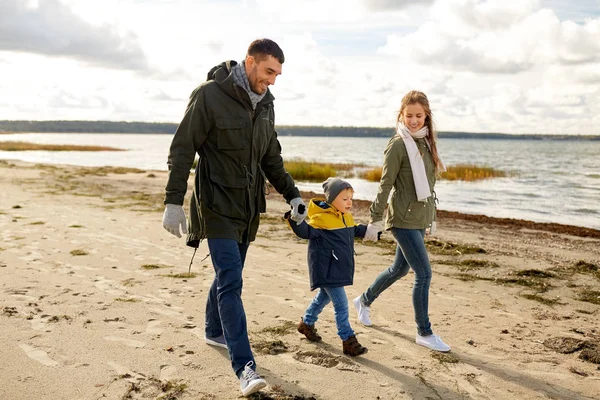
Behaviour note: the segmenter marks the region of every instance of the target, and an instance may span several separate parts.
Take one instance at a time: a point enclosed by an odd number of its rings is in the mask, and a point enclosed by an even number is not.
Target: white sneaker
[[[372,322],[370,318],[370,307],[363,305],[361,299],[361,295],[353,300],[353,303],[357,311],[358,315],[358,319],[360,323],[366,326],[373,326]]]
[[[217,337],[212,338],[208,337],[205,334],[205,342],[210,345],[212,346],[216,346],[221,347],[227,349],[227,344],[225,340],[224,335]]]
[[[432,350],[443,352],[448,352],[452,349],[448,344],[444,343],[439,336],[434,334],[426,336],[422,336],[417,334],[415,342],[420,345],[428,348]]]
[[[240,389],[243,396],[247,396],[254,393],[267,386],[266,381],[259,376],[251,367],[254,365],[253,361],[249,361],[242,372],[240,378]]]

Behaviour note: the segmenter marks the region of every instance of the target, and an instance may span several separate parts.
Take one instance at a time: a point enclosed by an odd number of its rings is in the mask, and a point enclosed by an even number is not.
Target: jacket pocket
[[[216,118],[216,126],[218,129],[217,144],[218,150],[242,150],[248,146],[248,138],[246,137],[244,128],[246,124],[246,120],[241,117],[235,117],[231,118]]]
[[[408,206],[405,213],[403,218],[406,223],[418,225],[424,225],[426,221],[426,217],[428,212],[428,204],[425,202],[411,201]]]
[[[227,217],[238,219],[247,219],[246,198],[248,181],[246,177],[242,177],[234,175],[217,175],[211,172],[210,176],[212,191],[211,202],[210,207],[212,211]]]

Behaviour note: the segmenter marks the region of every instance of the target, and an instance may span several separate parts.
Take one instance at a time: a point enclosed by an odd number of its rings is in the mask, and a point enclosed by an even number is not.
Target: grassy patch
[[[493,281],[493,279],[491,278],[482,277],[477,275],[465,273],[459,273],[455,274],[451,274],[448,276],[461,280],[461,281],[470,282],[481,280],[488,281]]]
[[[290,321],[284,321],[281,325],[277,326],[263,328],[260,332],[263,333],[268,333],[278,335],[285,335],[295,331],[296,329],[296,325],[294,322]]]
[[[559,272],[573,273],[586,274],[592,275],[600,279],[600,268],[598,265],[582,260],[580,260],[570,266],[562,267],[558,268]]]
[[[461,360],[455,355],[456,354],[450,353],[432,352],[431,355],[432,358],[436,359],[441,363],[457,363]]]
[[[173,274],[159,275],[161,276],[171,278],[175,278],[184,279],[193,278],[197,277],[198,274],[194,272],[189,272],[191,273],[179,273]]]
[[[450,242],[444,242],[434,239],[430,239],[425,242],[426,246],[433,254],[446,255],[453,255],[476,254],[485,254],[486,252],[484,249],[476,246],[463,245]]]
[[[577,271],[577,272],[586,273],[596,273],[600,271],[600,268],[595,264],[591,263],[581,260],[580,260],[574,264],[573,269]]]
[[[75,249],[70,251],[70,254],[74,256],[82,256],[90,254],[86,251],[82,249]]]
[[[166,268],[174,268],[175,266],[160,264],[145,264],[141,266],[142,269],[147,270],[152,270]]]
[[[568,337],[555,337],[544,340],[543,344],[544,346],[562,354],[569,354],[573,353],[582,349],[587,345],[587,341],[581,340],[576,338]]]
[[[293,177],[295,181],[311,181],[318,182],[323,181],[329,177],[336,176],[338,172],[332,164],[314,162],[310,162],[299,160],[289,160],[284,163],[287,172]]]
[[[379,182],[381,179],[382,173],[382,169],[380,166],[379,168],[375,168],[364,171],[359,174],[359,177],[368,181],[375,182]]]
[[[578,293],[578,297],[576,299],[581,301],[593,303],[592,304],[600,305],[600,291],[588,289],[587,288],[582,290]]]
[[[69,228],[82,228],[85,226],[81,225],[73,224],[75,225],[70,225]]]
[[[506,172],[483,166],[479,166],[471,164],[457,164],[459,165],[449,166],[446,171],[441,174],[441,179],[455,181],[453,180],[474,181],[507,176]]]
[[[555,277],[556,275],[550,272],[543,271],[536,269],[528,269],[526,270],[521,270],[514,273],[515,275],[523,277],[531,277],[544,278],[548,278]]]
[[[450,274],[450,276],[463,281],[487,281],[504,285],[516,285],[530,288],[540,293],[545,292],[554,287],[552,285],[538,278],[524,277],[515,277],[495,278],[486,277],[475,274],[471,274],[462,272],[464,273]]]
[[[36,221],[29,224],[30,225],[43,225],[46,223],[42,221]]]
[[[139,173],[145,173],[145,171],[137,168],[109,166],[102,166],[104,167],[84,168],[79,168],[75,169],[72,173],[72,177],[81,177],[90,175],[99,176],[105,176],[109,174],[116,174]]]
[[[493,280],[496,282],[502,284],[517,285],[526,287],[534,289],[540,293],[545,292],[554,287],[552,285],[540,279],[536,278],[532,278],[522,277],[515,278],[509,277],[511,278],[497,278]]]
[[[558,305],[562,304],[557,298],[553,299],[547,298],[542,296],[538,294],[521,294],[521,297],[531,300],[536,301],[549,306]]]
[[[134,279],[135,278],[129,278],[122,281],[121,282],[122,285],[125,286],[133,286],[139,282]]]
[[[287,345],[279,339],[274,340],[260,340],[252,342],[252,348],[256,351],[260,353],[274,355],[289,351]]]
[[[487,268],[498,268],[499,266],[498,264],[490,261],[482,260],[469,259],[467,260],[456,261],[452,260],[446,260],[438,261],[439,264],[453,265],[457,266],[459,270],[464,272],[467,271],[477,270]]]
[[[137,302],[141,301],[139,299],[131,298],[127,298],[119,297],[121,298],[117,298],[113,301],[126,302]]]
[[[590,345],[586,348],[580,353],[579,357],[581,360],[596,364],[600,364],[600,345],[598,344],[593,344],[595,345]]]
[[[5,151],[37,151],[41,150],[50,151],[124,151],[124,149],[104,146],[92,146],[70,145],[64,145],[42,144],[33,143],[17,141],[6,141],[4,142],[0,142],[0,150]]]

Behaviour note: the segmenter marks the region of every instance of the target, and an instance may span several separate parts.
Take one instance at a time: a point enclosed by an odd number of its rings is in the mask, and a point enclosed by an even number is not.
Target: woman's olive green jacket
[[[424,138],[414,140],[422,156],[429,185],[432,195],[424,201],[417,201],[417,197],[410,163],[404,141],[400,135],[395,135],[390,140],[384,152],[384,160],[381,178],[376,198],[370,208],[372,222],[381,221],[387,204],[388,208],[384,226],[386,230],[392,227],[406,229],[425,229],[430,227],[435,219],[436,211],[434,187],[436,180],[435,166],[432,155]]]

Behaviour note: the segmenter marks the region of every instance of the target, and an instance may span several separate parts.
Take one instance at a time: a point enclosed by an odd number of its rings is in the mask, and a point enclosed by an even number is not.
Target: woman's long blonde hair
[[[397,125],[401,123],[404,111],[408,105],[419,103],[422,106],[426,114],[425,123],[430,133],[426,137],[433,158],[434,164],[436,167],[436,173],[440,173],[441,166],[440,158],[437,149],[436,140],[437,142],[437,133],[435,130],[432,113],[427,96],[423,92],[412,90],[405,95],[402,99],[400,109],[397,116]]]

